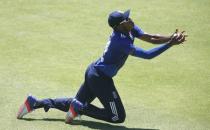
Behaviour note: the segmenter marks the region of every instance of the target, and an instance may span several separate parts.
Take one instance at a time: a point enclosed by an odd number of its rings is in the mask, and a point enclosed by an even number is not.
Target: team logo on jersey
[[[132,40],[134,40],[134,38],[132,34],[131,33],[130,31],[129,33],[129,38]],[[127,36],[123,34],[121,34],[121,38],[126,38]]]
[[[126,35],[122,34],[121,35],[122,38],[126,38]]]

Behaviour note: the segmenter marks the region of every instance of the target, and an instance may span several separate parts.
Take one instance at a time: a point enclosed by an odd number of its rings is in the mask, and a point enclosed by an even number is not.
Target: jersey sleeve
[[[131,31],[132,35],[135,37],[141,37],[144,33],[144,32],[141,28],[136,25],[134,25],[134,27]]]
[[[157,47],[153,48],[149,50],[145,50],[141,48],[137,47],[134,47],[136,48],[132,51],[134,52],[131,52],[131,55],[141,58],[147,59],[151,59],[159,55],[168,49],[173,45],[167,43],[165,44],[163,44]]]

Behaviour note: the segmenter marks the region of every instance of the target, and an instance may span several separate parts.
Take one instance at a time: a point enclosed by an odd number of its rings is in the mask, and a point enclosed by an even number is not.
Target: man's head
[[[130,10],[128,10],[124,12],[120,11],[115,11],[109,14],[108,20],[109,26],[113,28],[115,30],[120,31],[124,33],[128,33],[134,26],[134,24],[132,20],[131,19],[130,17],[129,19]]]

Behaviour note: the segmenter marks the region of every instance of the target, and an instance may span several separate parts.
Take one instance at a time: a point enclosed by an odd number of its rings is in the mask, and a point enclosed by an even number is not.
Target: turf
[[[210,129],[210,62],[209,58],[210,52],[210,26],[209,22],[210,16],[210,0],[195,1],[189,0],[131,0],[115,0],[111,2],[95,0],[16,0],[1,0],[0,3],[0,109],[0,129],[5,130],[59,130],[63,129],[82,130],[96,129],[103,130],[111,129],[128,130],[158,129],[163,130],[206,130]],[[174,47],[155,59],[150,60],[146,60],[130,57],[124,67],[114,79],[126,109],[127,117],[125,123],[116,125],[107,123],[89,118],[84,116],[82,122],[76,121],[74,125],[67,125],[64,123],[65,113],[59,111],[53,110],[45,114],[42,110],[38,110],[28,115],[22,120],[16,120],[16,113],[19,106],[23,101],[28,92],[40,98],[52,97],[50,98],[74,96],[83,80],[84,76],[84,72],[89,63],[97,59],[102,53],[111,30],[108,26],[107,21],[107,16],[109,12],[117,9],[124,10],[131,9],[131,16],[137,25],[139,25],[145,32],[165,34],[170,34],[177,28],[186,30],[189,36],[187,40],[186,44]],[[135,44],[144,48],[149,48],[154,46],[144,42],[136,40]],[[97,100],[93,103],[100,105]]]

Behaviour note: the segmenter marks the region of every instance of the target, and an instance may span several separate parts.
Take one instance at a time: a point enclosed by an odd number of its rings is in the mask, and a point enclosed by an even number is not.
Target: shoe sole
[[[30,107],[28,100],[28,98],[27,98],[24,103],[25,104],[21,105],[17,114],[17,119],[21,119],[23,116],[32,111],[32,109]]]
[[[71,124],[74,119],[78,114],[74,111],[73,107],[70,106],[70,108],[68,112],[67,113],[65,123],[70,124]]]
[[[66,116],[65,124],[66,123],[67,124],[71,124],[74,118],[75,117],[71,117],[72,115],[69,111]]]

